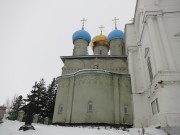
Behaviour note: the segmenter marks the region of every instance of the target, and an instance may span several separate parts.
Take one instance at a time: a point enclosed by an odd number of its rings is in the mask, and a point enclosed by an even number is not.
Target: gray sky
[[[115,17],[119,18],[118,28],[124,31],[125,24],[130,22],[134,15],[134,12],[136,0],[64,0],[0,0],[0,105],[4,105],[7,98],[13,99],[12,98],[15,94],[25,96],[29,94],[35,82],[44,77],[47,86],[52,81],[53,77],[58,77],[61,73],[61,68],[63,64],[58,56],[65,56],[72,55],[73,46],[72,41],[72,34],[77,30],[81,29],[81,24],[80,20],[84,17],[88,20],[85,24],[85,28],[91,35],[93,37],[101,33],[98,28],[101,24],[105,27],[103,30],[103,35],[108,35],[114,28],[112,20]],[[90,54],[92,53],[90,46],[89,48]]]

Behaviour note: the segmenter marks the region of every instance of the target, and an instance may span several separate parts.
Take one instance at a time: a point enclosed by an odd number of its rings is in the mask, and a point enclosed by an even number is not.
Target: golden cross
[[[101,29],[101,36],[102,34],[102,29],[105,27],[101,25],[99,28]]]
[[[82,24],[82,29],[84,29],[85,20],[86,21],[88,21],[84,18],[81,20]]]
[[[114,21],[115,25],[115,29],[117,29],[117,22],[119,19],[115,17],[112,21]]]

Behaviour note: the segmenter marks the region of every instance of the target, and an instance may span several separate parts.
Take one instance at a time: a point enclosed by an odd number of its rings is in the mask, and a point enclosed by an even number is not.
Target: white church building
[[[137,2],[133,22],[125,25],[125,42],[126,50],[128,58],[128,62],[129,72],[131,76],[131,82],[133,103],[134,123],[134,127],[141,127],[141,125],[147,126],[154,125],[159,125],[163,127],[169,126],[174,127],[180,126],[180,59],[180,0],[137,0]]]
[[[85,30],[83,25],[82,29],[77,31],[73,34],[72,39],[74,45],[73,54],[72,56],[61,56],[64,65],[62,69],[62,75],[58,77],[56,81],[58,85],[53,119],[53,123],[66,124],[90,124],[113,125],[119,125],[123,123],[126,123],[131,126],[133,125],[133,115],[131,81],[128,71],[127,57],[125,54],[124,37],[124,33],[115,26],[115,28],[107,37],[102,34],[102,29],[100,35],[95,36],[92,40],[90,34]],[[90,42],[93,51],[93,55],[88,55],[87,49]],[[108,53],[110,50],[110,54]]]
[[[72,37],[74,47],[72,56],[60,56],[64,64],[62,68],[62,74],[57,79],[57,92],[53,119],[53,123],[99,123],[118,124],[127,123],[136,127],[156,125],[163,127],[180,127],[180,41],[180,0],[137,0],[133,22],[125,25],[124,33],[115,26],[115,29],[106,37],[101,31],[100,35],[96,36],[91,40],[90,34],[84,30],[84,24],[82,29],[75,32]],[[87,48],[90,44],[93,50],[94,55],[88,55]]]

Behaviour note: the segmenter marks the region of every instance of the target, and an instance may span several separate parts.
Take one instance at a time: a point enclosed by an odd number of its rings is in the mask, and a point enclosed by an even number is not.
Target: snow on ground
[[[99,129],[96,128],[98,127],[91,128],[93,127],[84,127],[86,128],[80,127],[66,127],[50,125],[35,124],[31,124],[35,127],[35,130],[30,130],[26,131],[18,130],[23,124],[24,126],[24,122],[23,122],[4,120],[4,123],[1,123],[0,126],[0,135],[139,135],[138,130],[142,130],[143,129],[134,128],[130,129],[130,132],[122,131],[123,130],[110,129],[106,129],[103,127],[102,127]],[[148,127],[150,128],[145,128],[145,135],[167,135],[161,130],[159,130],[152,127]]]

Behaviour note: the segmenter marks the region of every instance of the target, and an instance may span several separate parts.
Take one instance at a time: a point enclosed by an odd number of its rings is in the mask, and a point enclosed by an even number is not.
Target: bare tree
[[[10,100],[11,99],[7,98],[5,104],[6,107],[8,112],[10,112]]]
[[[16,93],[15,95],[14,95],[12,100],[8,97],[6,100],[5,105],[7,109],[7,112],[10,112],[11,110],[11,108],[14,102],[18,96]]]

